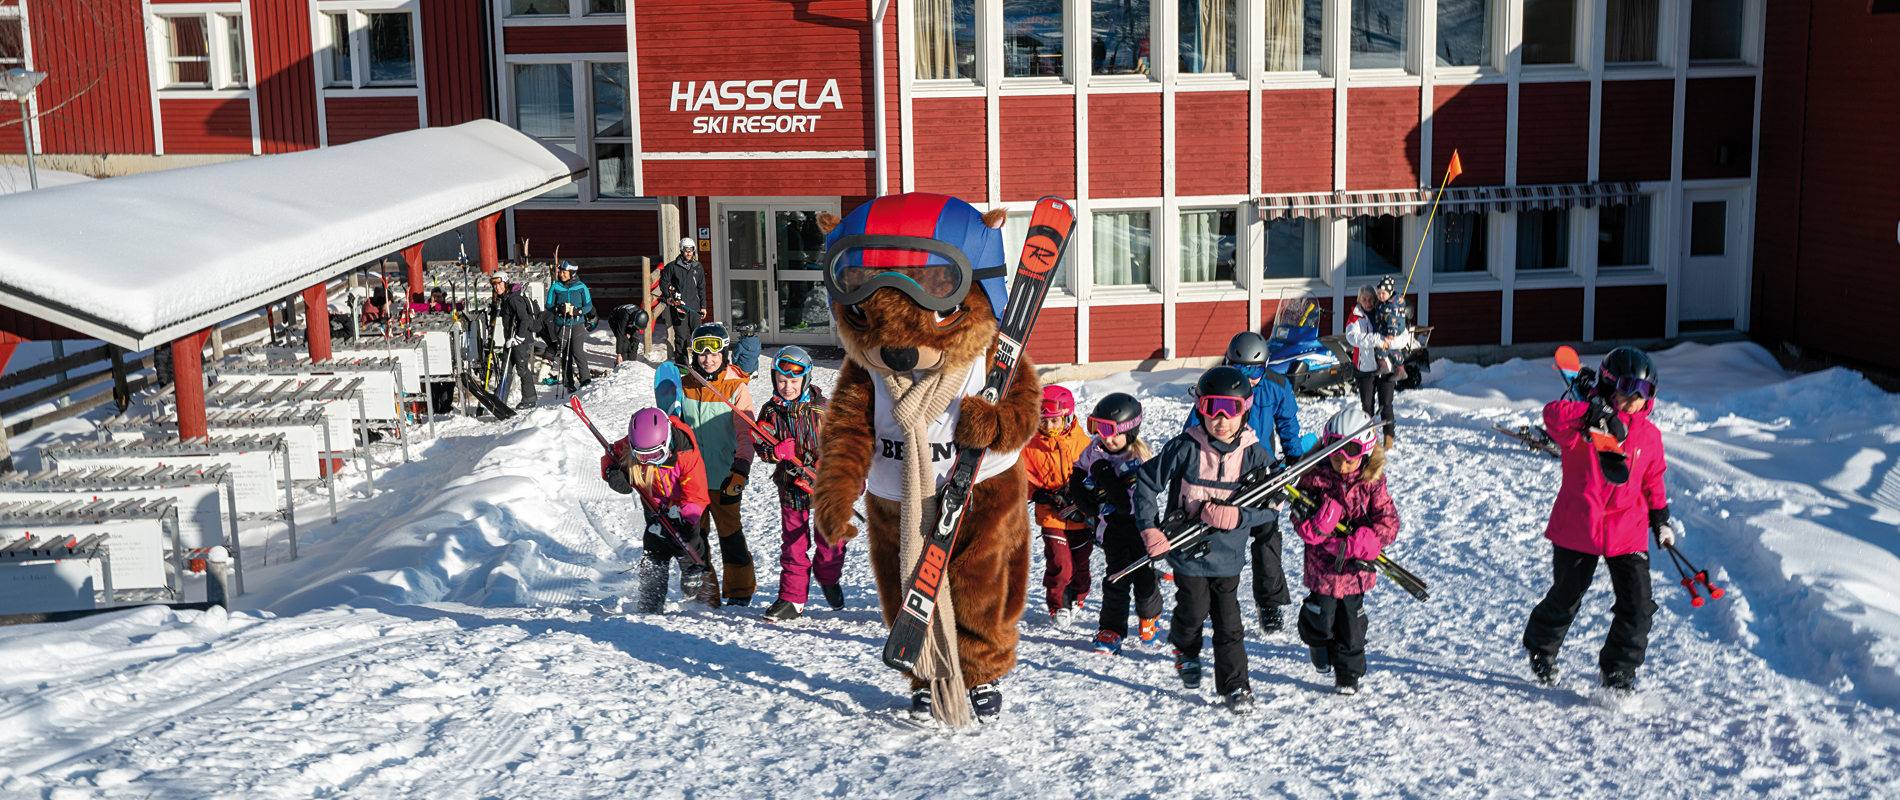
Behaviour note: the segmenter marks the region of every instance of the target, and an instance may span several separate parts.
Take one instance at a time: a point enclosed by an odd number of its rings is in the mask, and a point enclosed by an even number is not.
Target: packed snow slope
[[[1390,554],[1433,583],[1428,604],[1383,583],[1369,596],[1371,672],[1359,697],[1334,697],[1293,634],[1247,636],[1256,714],[1233,718],[1204,689],[1181,689],[1165,645],[1132,645],[1118,658],[1090,653],[1094,597],[1086,626],[1054,628],[1034,591],[1001,723],[968,732],[943,732],[907,721],[903,681],[878,662],[883,632],[861,543],[851,547],[845,577],[849,606],[778,626],[758,620],[776,585],[777,513],[762,468],[744,508],[763,591],[751,608],[671,604],[665,616],[625,616],[639,544],[636,505],[597,481],[597,446],[567,410],[545,407],[508,424],[456,423],[331,525],[306,526],[301,561],[251,565],[249,594],[232,614],[133,610],[67,623],[0,630],[0,797],[935,797],[950,794],[1009,797],[1892,797],[1900,792],[1900,690],[1896,690],[1900,406],[1849,372],[1786,375],[1752,344],[1662,352],[1662,410],[1675,508],[1690,521],[1685,547],[1729,594],[1694,612],[1672,576],[1652,572],[1660,610],[1639,696],[1614,700],[1590,685],[1611,602],[1606,579],[1588,597],[1561,662],[1569,680],[1554,690],[1530,682],[1518,641],[1526,615],[1548,585],[1549,546],[1539,536],[1558,481],[1557,463],[1491,431],[1491,424],[1526,424],[1560,388],[1546,361],[1483,368],[1437,363],[1428,388],[1400,395],[1401,439],[1389,476],[1405,528]],[[1083,409],[1110,391],[1135,391],[1147,406],[1146,436],[1157,443],[1180,429],[1193,373],[1121,374],[1075,386]],[[591,414],[611,435],[651,397],[649,368],[629,364],[582,393]],[[1345,400],[1303,405],[1302,424],[1313,429]]]

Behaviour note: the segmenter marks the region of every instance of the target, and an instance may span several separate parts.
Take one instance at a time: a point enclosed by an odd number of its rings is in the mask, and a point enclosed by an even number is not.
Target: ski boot
[[[1247,715],[1253,713],[1255,700],[1250,690],[1246,688],[1238,688],[1227,694],[1224,700],[1226,706],[1230,712],[1236,715]]]
[[[979,685],[970,691],[970,702],[978,723],[985,724],[995,722],[1000,716],[1003,704],[999,680]]]
[[[524,411],[534,409],[536,405],[535,401],[529,400],[522,400],[514,406],[515,409]]]
[[[1139,640],[1145,644],[1153,644],[1158,638],[1158,616],[1157,618],[1141,619],[1139,623]]]
[[[1605,688],[1624,695],[1634,694],[1637,688],[1636,674],[1634,669],[1624,669],[1615,671],[1602,673],[1602,684]]]
[[[1184,687],[1191,690],[1199,688],[1202,678],[1202,667],[1198,658],[1190,658],[1177,649],[1175,653],[1175,667]]]
[[[1121,651],[1123,637],[1109,630],[1103,630],[1098,632],[1095,638],[1094,653],[1108,655],[1118,655]]]
[[[745,606],[749,606],[752,598],[750,595],[744,597],[724,598],[724,605]]]
[[[1333,667],[1328,650],[1309,646],[1309,657],[1316,671],[1322,675],[1328,674],[1333,671]]]
[[[1531,670],[1540,684],[1547,686],[1557,686],[1560,681],[1560,671],[1555,658],[1544,653],[1532,652],[1529,656]]]
[[[1066,628],[1070,627],[1074,620],[1075,616],[1074,610],[1066,607],[1062,607],[1051,610],[1050,617],[1052,625],[1059,628]]]
[[[844,608],[845,604],[844,594],[840,585],[821,585],[820,586],[823,595],[826,601],[833,610],[840,610]]]
[[[779,599],[773,603],[763,615],[763,619],[768,622],[783,622],[797,619],[802,616],[802,604],[795,604],[783,599]]]
[[[1264,635],[1272,635],[1281,632],[1284,628],[1283,614],[1279,605],[1270,603],[1260,607],[1261,624]]]
[[[1335,673],[1335,693],[1344,696],[1357,695],[1359,686],[1359,676],[1351,674],[1342,669]]]
[[[913,721],[926,722],[932,718],[932,696],[930,687],[926,686],[913,690],[908,714]]]

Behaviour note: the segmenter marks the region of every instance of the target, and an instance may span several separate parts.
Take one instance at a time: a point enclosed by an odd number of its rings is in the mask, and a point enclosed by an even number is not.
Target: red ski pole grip
[[[1695,582],[1693,578],[1684,578],[1681,582],[1685,589],[1690,593],[1692,598],[1691,603],[1692,608],[1699,608],[1704,604],[1704,600],[1698,593],[1695,587]]]
[[[1725,592],[1722,588],[1713,586],[1707,576],[1706,571],[1700,571],[1696,574],[1696,578],[1706,589],[1710,599],[1721,599]]]

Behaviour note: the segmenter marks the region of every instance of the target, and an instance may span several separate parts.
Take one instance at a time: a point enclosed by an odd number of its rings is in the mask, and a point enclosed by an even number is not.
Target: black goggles
[[[923,307],[938,312],[951,312],[959,306],[977,281],[1005,275],[1004,267],[973,269],[966,254],[959,249],[939,240],[922,237],[873,234],[854,234],[840,237],[824,255],[824,281],[832,301],[845,305],[860,303],[879,289],[892,288],[902,292]],[[842,259],[857,252],[859,264],[841,264]],[[948,263],[930,263],[933,255]]]

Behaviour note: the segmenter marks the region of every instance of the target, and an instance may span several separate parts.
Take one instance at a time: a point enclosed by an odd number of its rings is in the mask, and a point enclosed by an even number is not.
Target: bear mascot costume
[[[911,673],[911,716],[958,727],[995,718],[1003,705],[998,680],[1013,667],[1028,578],[1030,534],[1025,474],[1016,454],[1030,439],[1039,421],[1040,386],[1030,361],[1021,358],[1007,393],[994,405],[981,397],[1007,295],[1001,226],[1006,211],[979,212],[965,201],[941,195],[912,193],[881,197],[858,207],[845,220],[825,213],[818,222],[827,235],[826,282],[846,357],[821,433],[821,454],[813,504],[816,529],[829,542],[840,545],[859,534],[852,521],[855,498],[865,492],[870,556],[885,623],[893,623],[937,510],[937,497],[956,459],[957,446],[986,448],[930,625],[929,641]]]

